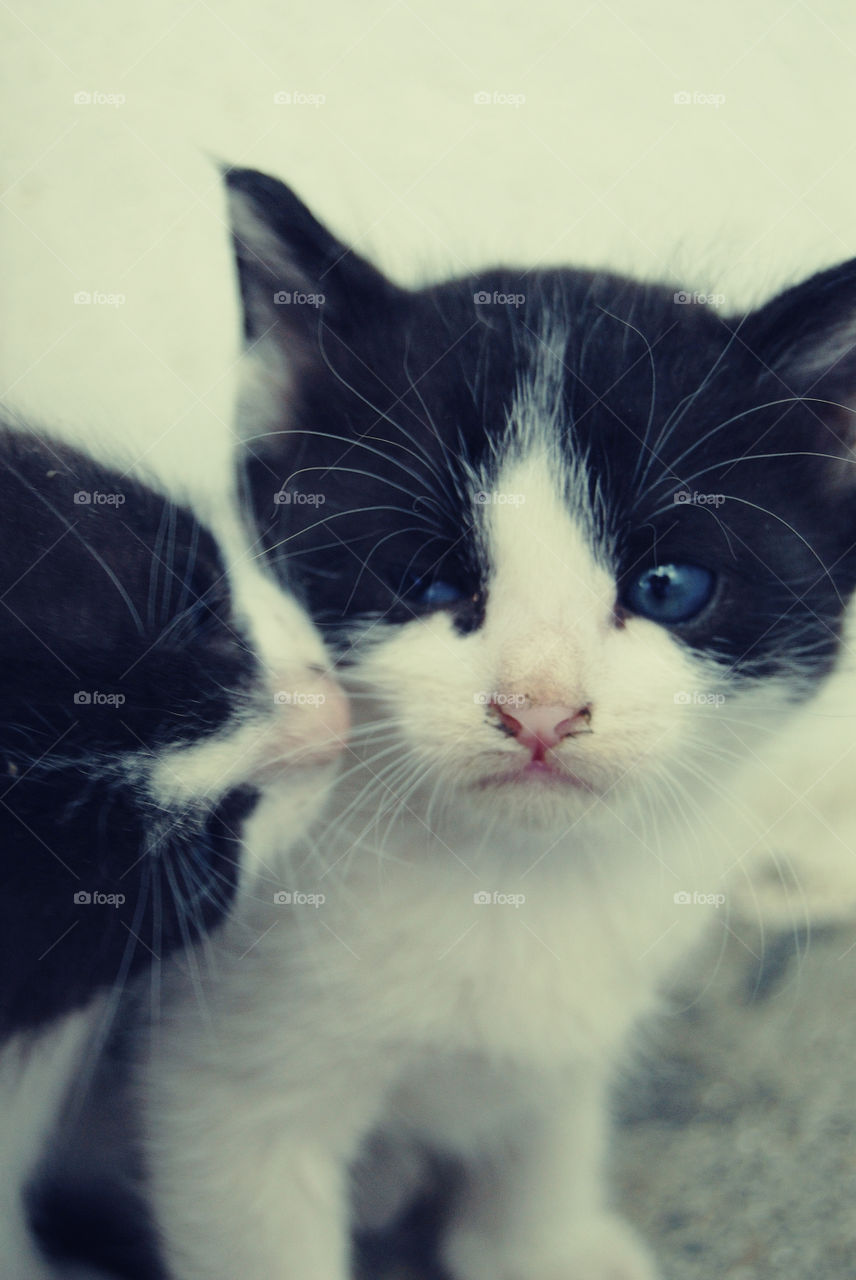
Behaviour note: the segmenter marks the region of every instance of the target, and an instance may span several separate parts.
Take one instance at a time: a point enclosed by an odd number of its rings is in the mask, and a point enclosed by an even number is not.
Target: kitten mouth
[[[592,783],[565,768],[546,759],[537,759],[533,758],[521,765],[490,775],[479,782],[478,786],[482,789],[509,785],[534,787],[569,788],[593,794],[598,791]]]

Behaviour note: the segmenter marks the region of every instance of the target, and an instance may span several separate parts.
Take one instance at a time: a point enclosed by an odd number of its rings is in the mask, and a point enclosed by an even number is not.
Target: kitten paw
[[[610,1214],[602,1214],[583,1221],[569,1223],[563,1240],[555,1243],[549,1254],[535,1248],[526,1257],[518,1256],[501,1241],[489,1240],[477,1233],[462,1228],[449,1240],[445,1253],[446,1263],[454,1280],[658,1280],[659,1273],[648,1250],[621,1218]]]

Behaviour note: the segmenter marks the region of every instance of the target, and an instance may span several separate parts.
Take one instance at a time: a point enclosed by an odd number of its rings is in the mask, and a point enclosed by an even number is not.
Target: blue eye
[[[653,621],[665,624],[677,624],[687,621],[699,613],[710,600],[715,586],[715,575],[707,569],[692,564],[665,564],[649,568],[634,579],[625,595],[626,603],[632,611]]]
[[[409,602],[420,607],[432,609],[440,609],[448,607],[460,601],[465,594],[461,589],[442,579],[428,580],[424,578],[416,578],[406,593],[406,597]]]

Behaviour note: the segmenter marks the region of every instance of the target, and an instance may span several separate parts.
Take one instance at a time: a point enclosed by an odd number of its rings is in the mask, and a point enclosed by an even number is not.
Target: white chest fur
[[[656,850],[646,846],[616,817],[608,816],[585,835],[541,832],[431,833],[417,816],[354,843],[359,824],[352,815],[346,829],[332,821],[310,854],[294,851],[276,884],[268,879],[250,886],[229,943],[252,988],[268,982],[282,993],[286,1019],[326,1026],[325,1041],[339,1028],[352,1049],[356,1037],[376,1051],[412,1053],[431,1048],[559,1065],[577,1058],[611,1059],[630,1022],[654,1003],[658,979],[711,918],[710,904],[675,901],[677,893],[715,893],[717,857],[692,833],[674,831]],[[706,867],[703,885],[692,868]]]

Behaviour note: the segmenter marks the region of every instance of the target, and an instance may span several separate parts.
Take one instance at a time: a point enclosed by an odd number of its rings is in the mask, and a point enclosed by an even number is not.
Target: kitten
[[[3,879],[0,901],[0,1055],[0,1253],[4,1280],[35,1280],[55,1273],[32,1239],[27,1220],[37,1175],[51,1148],[50,1134],[69,1087],[87,1075],[126,984],[221,921],[234,896],[245,854],[240,839],[273,797],[283,808],[280,830],[300,831],[320,800],[344,722],[341,695],[326,675],[323,645],[298,605],[254,565],[250,544],[241,547],[237,521],[223,511],[221,543],[194,515],[128,474],[109,469],[67,446],[11,421],[0,429],[0,679],[2,693],[0,825]],[[323,689],[327,702],[296,705],[298,690]],[[307,766],[285,774],[288,761]]]
[[[282,908],[258,891],[242,901],[216,941],[218,979],[206,984],[202,1011],[187,980],[171,975],[160,1045],[143,1072],[154,1200],[175,1275],[184,1280],[346,1280],[352,1212],[374,1227],[405,1209],[431,1152],[454,1162],[460,1183],[441,1250],[452,1280],[651,1280],[657,1269],[646,1248],[611,1208],[604,1185],[609,1087],[639,1019],[657,1009],[659,988],[710,920],[723,876],[748,840],[728,794],[735,771],[819,687],[836,660],[843,607],[856,582],[856,522],[851,463],[856,263],[825,272],[747,315],[723,317],[668,288],[589,271],[502,268],[416,290],[398,288],[324,229],[286,187],[257,173],[229,172],[249,347],[260,433],[251,446],[245,481],[271,558],[300,575],[313,616],[337,651],[357,719],[347,767],[315,842],[282,855],[283,887],[314,895],[314,906]]]

